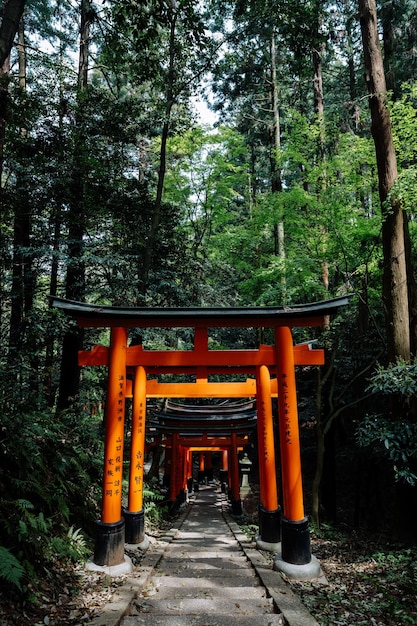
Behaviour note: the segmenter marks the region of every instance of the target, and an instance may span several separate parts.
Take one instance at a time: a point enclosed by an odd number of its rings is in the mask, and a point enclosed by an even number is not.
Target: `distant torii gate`
[[[258,410],[258,438],[260,465],[261,505],[274,520],[281,518],[282,564],[297,567],[308,566],[312,561],[308,521],[304,512],[295,374],[295,365],[323,365],[324,351],[312,350],[309,344],[294,347],[291,328],[323,326],[327,318],[349,302],[349,297],[345,296],[312,304],[278,307],[193,308],[129,308],[91,305],[51,296],[51,305],[73,317],[81,327],[111,327],[110,347],[97,346],[90,351],[79,352],[79,365],[105,365],[109,368],[107,401],[102,513],[98,528],[94,562],[107,567],[124,563],[125,520],[122,510],[122,480],[124,437],[125,397],[133,394],[133,408],[128,511],[124,515],[143,515],[143,472],[146,407],[147,398],[256,398]],[[128,346],[127,333],[129,328],[180,328],[194,328],[194,349],[185,351],[144,350],[142,346]],[[269,327],[274,329],[275,345],[248,350],[210,350],[208,346],[208,328],[252,328]],[[271,398],[274,394],[278,397],[278,405],[283,501],[283,516],[279,511],[276,480]],[[165,383],[147,377],[163,373],[195,375],[195,383]],[[242,382],[210,382],[209,375],[245,373],[255,377]],[[129,390],[128,373],[133,374],[133,390]]]
[[[240,496],[240,485],[238,467],[238,454],[249,442],[249,434],[256,429],[256,411],[252,400],[252,408],[248,411],[244,405],[196,405],[194,413],[192,405],[188,405],[187,409],[183,411],[173,403],[170,409],[167,405],[163,411],[151,411],[151,418],[147,420],[147,437],[151,436],[156,433],[165,438],[159,442],[171,448],[182,446],[189,456],[183,466],[179,484],[175,485],[174,475],[170,475],[170,501],[182,504],[186,498],[188,472],[192,476],[191,460],[192,452],[200,452],[199,473],[205,474],[204,470],[211,469],[205,467],[205,453],[209,454],[209,460],[213,451],[218,451],[227,454],[227,465],[221,468],[229,470],[228,474],[232,509],[232,515],[241,516],[243,512]],[[175,463],[175,452],[172,459]],[[203,460],[204,467],[200,466]]]

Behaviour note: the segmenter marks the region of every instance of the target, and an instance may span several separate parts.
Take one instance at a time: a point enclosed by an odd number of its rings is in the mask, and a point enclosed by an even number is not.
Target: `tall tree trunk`
[[[281,135],[280,124],[279,101],[279,91],[277,75],[277,57],[274,32],[272,33],[270,50],[271,64],[271,99],[273,118],[273,123],[271,129],[271,144],[272,150],[271,159],[271,189],[273,193],[282,193],[282,181],[280,165]],[[283,216],[281,215],[274,224],[274,254],[280,258],[282,263],[281,268],[281,286],[282,290],[281,299],[281,304],[286,304],[286,282],[285,261],[286,257],[285,242],[285,229]]]
[[[386,80],[386,88],[391,94],[393,101],[398,97],[395,73],[394,55],[395,49],[395,38],[393,24],[395,9],[394,1],[390,0],[383,3],[381,7],[381,18],[383,29],[384,68]],[[412,249],[408,224],[408,215],[404,211],[404,237],[406,256],[406,266],[407,274],[408,296],[410,323],[410,349],[412,354],[415,355],[417,350],[417,291],[414,273]]]
[[[82,130],[85,113],[83,109],[83,103],[84,93],[87,88],[90,30],[90,26],[93,15],[90,0],[81,0],[81,14],[78,77],[78,95],[76,125],[76,139],[73,160],[71,199],[68,218],[68,261],[66,279],[66,298],[80,301],[84,300],[85,292],[84,236],[86,227],[85,186],[85,164],[80,156],[85,153]],[[79,395],[80,372],[78,364],[78,351],[82,349],[84,333],[81,328],[74,328],[65,334],[63,342],[58,403],[58,410],[67,409]]]
[[[382,235],[383,259],[383,301],[385,313],[387,340],[387,353],[389,361],[393,364],[399,357],[409,363],[411,354],[410,329],[406,259],[407,253],[405,237],[405,216],[399,199],[393,190],[397,177],[397,164],[387,99],[387,94],[384,69],[378,33],[377,17],[375,0],[358,0],[367,81],[372,122],[372,133],[375,145],[379,187],[379,195],[383,214]],[[392,530],[398,538],[409,538],[410,534],[415,537],[414,517],[410,511],[415,503],[415,492],[407,485],[395,483]],[[401,417],[404,407],[403,398],[394,397],[391,407],[393,420]]]
[[[358,131],[360,116],[360,111],[357,99],[357,82],[356,63],[354,49],[355,49],[353,24],[354,14],[350,0],[344,0],[345,18],[346,40],[345,48],[348,62],[349,74],[349,91],[350,99],[349,108],[353,125],[354,132]]]
[[[404,216],[400,201],[392,191],[397,178],[397,164],[387,99],[387,93],[381,49],[378,34],[377,16],[375,0],[358,0],[365,66],[365,74],[369,96],[369,103],[372,121],[372,134],[375,146],[379,186],[379,195],[383,214],[382,235],[383,257],[384,264],[383,273],[383,301],[385,313],[387,338],[387,354],[390,362],[395,362],[398,357],[404,358],[407,363],[410,359],[410,330],[408,304],[406,259],[404,235]]]
[[[25,152],[25,141],[27,134],[27,129],[22,127],[19,132],[22,139],[21,166],[21,172],[17,177],[17,185],[19,201],[15,207],[13,233],[12,290],[8,362],[10,366],[17,365],[19,352],[22,348],[24,337],[25,323],[33,305],[34,290],[33,261],[33,254],[31,250],[31,210],[29,197],[28,174],[28,156]],[[22,92],[26,92],[26,67],[23,20],[19,26],[18,49],[18,61],[19,85]],[[29,346],[27,346],[29,361],[33,355]]]
[[[10,58],[8,57],[3,65],[0,69],[0,210],[1,214],[5,219],[7,209],[5,201],[5,196],[3,176],[4,154],[4,148],[6,129],[6,115],[8,99],[9,95],[8,90],[8,84],[10,69]],[[3,318],[5,307],[4,296],[5,298],[5,289],[6,271],[8,266],[7,257],[8,240],[4,229],[0,229],[0,328],[3,328]]]
[[[57,295],[59,270],[59,261],[60,243],[62,224],[62,213],[61,206],[58,199],[57,204],[53,207],[51,217],[51,226],[53,230],[52,255],[49,293],[53,296]],[[56,339],[54,333],[47,333],[45,340],[45,354],[44,377],[43,385],[44,389],[44,395],[47,401],[48,406],[53,406],[55,402],[55,390],[52,383],[55,358],[55,343]],[[59,119],[59,127],[60,135],[63,136],[64,132],[63,127],[64,101],[64,94],[65,84],[63,81],[63,71],[64,65],[62,43],[60,45],[60,67],[59,90],[60,96]],[[59,152],[59,162],[64,163],[64,156],[63,143],[60,142]],[[63,20],[61,14],[59,19]]]
[[[394,31],[393,26],[394,8],[394,4],[393,0],[389,0],[381,4],[381,19],[383,30],[384,66],[386,85],[387,90],[392,93],[392,97],[396,99],[394,59]]]
[[[316,469],[312,487],[313,513],[316,523],[320,522],[320,513],[322,509],[328,520],[335,518],[336,502],[335,459],[335,425],[333,421],[326,422],[326,418],[329,413],[329,400],[333,383],[329,380],[333,371],[333,357],[326,353],[326,369],[319,373],[317,392],[317,417],[316,438],[317,442],[316,461]],[[316,41],[312,51],[314,112],[318,130],[317,154],[321,163],[326,164],[326,139],[324,98],[322,64],[325,46],[320,35],[322,27],[322,20],[320,14],[317,19]],[[327,247],[328,229],[325,223],[322,228],[322,252],[323,256],[321,272],[322,281],[326,294],[329,289],[329,265],[327,257]],[[317,182],[317,195],[319,200],[327,185],[327,176],[324,167],[323,172]],[[330,329],[330,316],[325,316],[324,323],[324,329]]]
[[[167,86],[165,112],[161,138],[161,145],[159,159],[159,166],[156,196],[154,205],[150,230],[144,247],[142,270],[139,277],[141,285],[141,290],[144,301],[148,285],[153,255],[153,251],[159,228],[161,218],[163,194],[166,170],[166,155],[167,143],[171,122],[171,114],[174,101],[175,63],[176,56],[175,51],[175,43],[177,19],[177,10],[174,2],[169,10],[170,16],[169,63],[167,79]]]

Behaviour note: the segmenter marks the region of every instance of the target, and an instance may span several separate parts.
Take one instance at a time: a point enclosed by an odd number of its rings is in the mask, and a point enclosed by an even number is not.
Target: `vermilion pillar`
[[[178,461],[177,484],[176,490],[177,498],[177,502],[180,506],[184,504],[186,500],[186,480],[185,476],[186,474],[186,451],[185,447],[179,444],[178,447]]]
[[[187,489],[188,493],[192,493],[193,491],[193,454],[192,450],[188,449],[187,452],[187,477],[186,475],[187,483]]]
[[[221,453],[221,459],[220,480],[222,493],[226,493],[228,486],[228,450],[223,450]]]
[[[104,459],[102,507],[101,521],[97,523],[97,537],[94,555],[94,561],[97,565],[108,566],[118,565],[124,562],[124,555],[125,523],[122,517],[122,485],[125,407],[126,373],[126,358],[127,332],[125,328],[114,327],[111,331],[109,360],[108,389],[106,407],[106,425]]]
[[[271,394],[271,387],[269,370],[267,366],[263,365],[257,368],[257,424],[260,488],[260,509],[259,513],[260,541],[276,545],[280,540],[280,509],[278,503],[274,433]]]
[[[304,512],[300,447],[294,361],[293,343],[291,331],[289,327],[278,327],[275,332],[279,418],[280,442],[284,514],[282,520],[282,560],[292,564],[303,565],[311,562],[310,536],[308,522]]]
[[[235,432],[232,432],[231,437],[232,442],[231,451],[231,502],[232,514],[236,516],[242,516],[242,506],[240,496],[239,464],[238,457],[237,440],[237,436]]]
[[[208,451],[205,455],[206,463],[206,477],[209,483],[213,480],[213,467],[212,452]]]
[[[202,451],[199,454],[199,463],[198,478],[198,482],[200,483],[204,481],[205,477],[205,455]]]
[[[228,469],[228,451],[226,450],[222,450],[221,457],[222,461],[221,463],[222,467],[220,468],[224,471],[227,471]]]
[[[170,502],[173,507],[176,503],[178,492],[177,493],[178,479],[178,472],[179,462],[178,455],[179,451],[178,440],[178,435],[175,431],[172,435],[171,462],[170,483]]]
[[[187,500],[188,492],[191,491],[190,484],[192,489],[192,485],[189,480],[190,474],[190,458],[192,453],[189,448],[184,448],[184,464],[183,471],[184,469],[183,480],[183,488],[185,495],[185,500]]]
[[[166,444],[165,449],[164,469],[163,484],[165,487],[169,487],[171,483],[172,465],[172,447],[167,445]]]
[[[137,366],[135,370],[133,385],[132,422],[129,480],[128,509],[124,511],[125,523],[125,538],[127,543],[136,544],[140,544],[145,540],[144,523],[143,491],[144,475],[145,441],[146,399],[146,370],[141,366]]]

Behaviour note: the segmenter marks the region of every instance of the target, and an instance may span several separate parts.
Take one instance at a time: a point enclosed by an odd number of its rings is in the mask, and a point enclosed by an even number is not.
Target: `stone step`
[[[252,568],[245,556],[227,556],[223,558],[220,556],[203,556],[196,558],[191,555],[170,555],[168,552],[163,559],[163,563],[172,565],[177,564],[182,567],[191,568],[195,567],[229,569]]]
[[[241,615],[236,616],[232,615],[228,615],[226,619],[224,615],[185,615],[179,616],[175,615],[153,615],[148,613],[145,615],[138,615],[125,617],[123,621],[123,626],[284,626],[285,623],[282,615],[252,615],[248,617]]]
[[[234,587],[226,586],[227,580],[222,584],[216,584],[211,580],[201,580],[180,579],[176,578],[169,581],[169,585],[165,585],[162,578],[160,585],[156,584],[148,589],[142,594],[146,599],[150,599],[158,601],[171,598],[176,599],[211,599],[215,600],[220,598],[238,600],[251,600],[266,599],[266,590],[261,586],[248,587],[247,585]],[[188,581],[184,584],[184,580]]]
[[[266,614],[274,612],[272,601],[269,599],[261,598],[246,600],[242,599],[218,598],[199,598],[169,597],[164,599],[158,600],[151,598],[139,598],[133,602],[132,607],[131,614],[143,614],[176,615],[183,616],[196,615],[217,616],[222,615],[226,623],[229,615],[240,616],[255,616],[261,614]]]
[[[232,550],[229,548],[207,549],[197,549],[184,546],[178,546],[174,545],[169,547],[169,548],[164,555],[164,559],[181,558],[189,558],[193,560],[208,559],[217,559],[222,558],[234,561],[238,559],[246,560],[244,553],[240,549]]]
[[[175,576],[185,578],[191,578],[198,579],[202,578],[221,577],[229,579],[233,578],[256,579],[256,573],[249,565],[247,568],[245,563],[241,568],[228,569],[224,563],[222,567],[214,567],[207,563],[195,562],[190,562],[183,564],[176,562],[164,562],[154,572],[153,576]]]
[[[234,543],[231,537],[224,536],[224,527],[223,529],[223,534],[210,536],[205,535],[198,537],[183,535],[179,535],[175,536],[174,541],[176,543],[191,543],[197,546],[200,545],[233,545]]]
[[[204,575],[201,577],[197,576],[191,577],[179,576],[162,574],[159,576],[153,576],[150,590],[158,588],[160,592],[164,588],[176,588],[180,587],[184,589],[192,589],[199,588],[220,590],[223,594],[225,589],[223,580],[230,580],[219,577],[208,577]],[[241,590],[250,587],[264,589],[258,577],[253,574],[253,576],[237,576],[233,578],[233,587],[237,589],[240,594],[245,598],[245,593]],[[226,589],[230,588],[227,584]]]
[[[226,621],[224,615],[218,616],[174,616],[145,614],[147,615],[129,616],[124,618],[123,622],[123,626],[226,626],[284,626],[285,622],[282,616],[277,614],[251,616],[247,617],[243,616],[227,616]]]

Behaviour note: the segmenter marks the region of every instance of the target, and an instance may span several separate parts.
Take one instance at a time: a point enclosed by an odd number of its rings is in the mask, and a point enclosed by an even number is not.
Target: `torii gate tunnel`
[[[278,307],[191,308],[149,308],[100,306],[51,297],[51,305],[75,319],[79,327],[110,327],[110,347],[96,346],[90,351],[79,351],[79,366],[108,366],[108,382],[101,519],[98,523],[94,561],[96,565],[109,567],[123,563],[125,539],[128,543],[140,543],[144,538],[143,489],[147,398],[243,398],[256,400],[260,493],[260,532],[262,541],[276,544],[280,539],[282,563],[297,566],[308,565],[312,560],[308,520],[304,511],[295,372],[296,365],[323,365],[324,350],[312,349],[310,344],[293,345],[292,328],[323,326],[328,318],[349,302],[349,295],[312,304]],[[193,451],[218,449],[228,455],[232,484],[232,503],[238,504],[238,451],[245,428],[233,428],[229,419],[227,432],[218,428],[213,437],[208,437],[209,424],[198,434],[188,431],[189,440],[173,428],[169,432],[175,475],[171,480],[170,497],[176,497],[175,491],[182,488],[187,477],[187,464]],[[148,350],[139,345],[128,345],[129,328],[194,328],[194,348],[190,350]],[[209,350],[208,334],[210,328],[267,328],[274,330],[274,345],[261,345],[256,349],[230,350]],[[132,426],[127,510],[122,508],[122,480],[124,447],[125,397],[132,397]],[[282,511],[278,499],[272,407],[273,396],[278,398],[278,413],[282,492]],[[161,374],[187,374],[193,376],[195,382],[160,382],[157,377]],[[244,382],[213,382],[209,376],[243,374],[248,376]],[[183,418],[181,429],[188,425]]]

